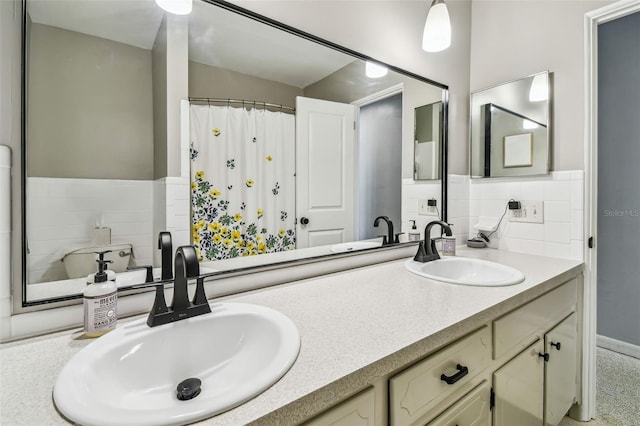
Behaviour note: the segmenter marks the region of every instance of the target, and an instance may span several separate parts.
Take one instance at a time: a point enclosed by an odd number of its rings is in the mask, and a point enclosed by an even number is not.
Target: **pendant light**
[[[366,61],[365,66],[365,73],[368,78],[380,78],[386,75],[388,72],[388,68],[377,63],[370,61]]]
[[[423,35],[422,48],[428,52],[438,52],[447,49],[451,43],[451,25],[448,10],[444,0],[433,0],[426,19]]]
[[[191,13],[192,9],[192,0],[155,0],[156,4],[160,7],[167,12],[178,15],[186,15]]]

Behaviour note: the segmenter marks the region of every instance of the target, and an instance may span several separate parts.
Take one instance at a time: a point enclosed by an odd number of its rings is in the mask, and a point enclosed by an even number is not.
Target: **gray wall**
[[[375,217],[383,215],[388,216],[393,223],[395,232],[400,232],[401,218],[401,186],[402,139],[401,135],[402,123],[402,94],[398,94],[360,108],[359,121],[358,160],[358,221],[359,227],[357,239],[365,239],[387,234],[386,224],[382,222],[374,229],[373,224]]]
[[[640,166],[640,12],[631,15],[600,25],[598,31],[598,231],[597,235],[598,259],[598,286],[597,333],[618,340],[640,346]]]
[[[153,117],[154,137],[153,141],[154,149],[153,153],[154,169],[154,180],[167,176],[167,21],[165,15],[159,28],[156,36],[152,50],[153,90]]]
[[[189,97],[221,98],[259,101],[295,107],[295,97],[303,95],[303,90],[296,87],[212,66],[192,61],[189,61]]]
[[[32,22],[30,26],[30,57],[28,89],[27,170],[29,176],[65,178],[149,179],[153,176],[151,55],[150,51],[100,38]]]

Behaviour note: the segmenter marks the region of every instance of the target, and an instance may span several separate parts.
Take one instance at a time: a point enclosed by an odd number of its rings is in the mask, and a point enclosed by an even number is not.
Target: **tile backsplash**
[[[135,264],[150,264],[152,260],[152,233],[153,201],[152,182],[139,180],[79,179],[30,177],[27,182],[28,239],[27,237],[29,282],[53,281],[66,278],[64,267],[60,259],[70,250],[91,245],[91,231],[99,220],[103,226],[111,228],[112,243],[131,243],[134,248]]]
[[[411,230],[412,223],[409,221],[415,220],[418,229],[422,235],[426,226],[430,221],[439,219],[441,208],[441,190],[440,181],[415,181],[412,179],[402,179],[402,189],[401,230],[405,235],[401,236],[406,240],[408,232]],[[419,200],[424,199],[430,199],[433,198],[437,200],[438,215],[423,215],[419,214]]]
[[[583,171],[555,171],[548,176],[525,178],[475,179],[459,176],[450,176],[450,212],[454,212],[450,217],[464,219],[466,207],[463,200],[457,201],[454,196],[458,190],[463,195],[459,198],[464,198],[464,177],[468,183],[468,231],[471,238],[478,232],[472,228],[478,221],[480,216],[487,216],[499,219],[504,213],[506,204],[509,199],[543,201],[544,205],[543,223],[526,223],[509,221],[509,211],[503,219],[497,231],[490,238],[490,247],[517,252],[565,258],[583,259],[585,241],[583,223],[584,210],[583,201],[584,175]]]

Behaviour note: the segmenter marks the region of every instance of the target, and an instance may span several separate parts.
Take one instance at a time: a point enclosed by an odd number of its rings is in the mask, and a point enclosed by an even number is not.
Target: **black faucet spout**
[[[191,306],[188,295],[188,288],[187,284],[189,278],[196,278],[199,274],[199,265],[195,249],[191,246],[183,246],[176,249],[175,264],[174,295],[171,307],[174,311],[185,310]]]
[[[447,236],[453,236],[452,231],[449,224],[443,221],[436,220],[438,221],[433,221],[427,224],[425,228],[425,238],[423,243],[421,241],[418,252],[414,258],[415,261],[422,262],[428,262],[434,260],[440,259],[435,243],[430,234],[432,227],[439,224]]]
[[[392,222],[387,216],[378,216],[374,221],[373,227],[378,227],[380,220],[382,220],[386,222],[387,228],[387,236],[383,236],[383,245],[393,244],[395,240],[394,235],[393,223]]]
[[[172,240],[170,232],[163,231],[159,233],[158,240],[158,249],[161,250],[161,280],[169,280],[173,278],[172,265]]]

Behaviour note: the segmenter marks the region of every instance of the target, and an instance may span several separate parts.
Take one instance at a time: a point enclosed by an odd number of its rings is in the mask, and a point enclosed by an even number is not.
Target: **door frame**
[[[587,242],[591,236],[595,238],[597,230],[597,200],[598,190],[597,186],[598,112],[597,74],[598,56],[598,26],[602,24],[640,11],[640,0],[623,0],[586,13],[584,19],[584,90],[585,94],[584,161],[585,170],[584,201],[584,230]],[[582,351],[583,355],[582,384],[582,402],[576,415],[581,420],[585,421],[595,417],[596,382],[597,290],[597,240],[592,250],[585,243],[584,252],[585,267],[584,271],[583,322]]]

